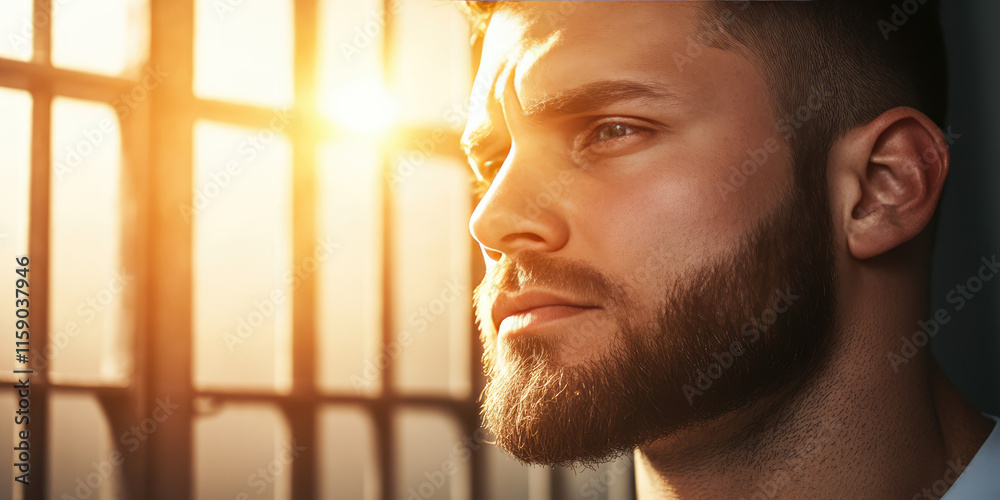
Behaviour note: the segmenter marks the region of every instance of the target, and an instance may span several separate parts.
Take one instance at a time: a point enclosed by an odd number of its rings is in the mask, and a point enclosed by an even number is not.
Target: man
[[[946,318],[927,312],[928,271],[936,209],[949,166],[947,141],[939,127],[945,117],[946,71],[935,1],[906,1],[906,22],[895,23],[890,2],[818,0],[814,2],[477,2],[469,4],[482,36],[482,54],[463,143],[484,191],[469,225],[487,263],[487,274],[475,297],[488,378],[483,417],[501,447],[524,462],[544,464],[592,463],[634,451],[639,498],[844,498],[999,498],[1000,430],[956,392],[920,342],[901,347],[901,340],[929,334]]]

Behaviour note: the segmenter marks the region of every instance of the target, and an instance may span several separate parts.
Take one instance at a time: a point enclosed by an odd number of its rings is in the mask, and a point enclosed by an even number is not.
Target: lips
[[[562,317],[570,315],[576,310],[580,312],[590,309],[597,309],[597,306],[578,300],[568,298],[554,293],[537,290],[530,290],[514,295],[503,293],[499,295],[492,308],[492,318],[495,329],[499,331],[501,323],[510,316],[532,316],[536,319]]]

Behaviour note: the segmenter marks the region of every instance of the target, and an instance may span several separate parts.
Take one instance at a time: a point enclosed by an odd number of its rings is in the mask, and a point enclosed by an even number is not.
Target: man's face
[[[469,225],[486,258],[488,274],[475,295],[489,381],[485,395],[484,418],[503,448],[525,461],[549,463],[603,459],[728,411],[801,378],[817,359],[832,312],[833,268],[825,186],[809,186],[795,175],[795,164],[810,160],[809,168],[822,169],[822,154],[794,158],[777,128],[765,83],[754,64],[736,52],[705,47],[693,40],[708,31],[697,6],[655,2],[627,4],[537,2],[499,11],[490,22],[477,81],[473,106],[465,136],[473,163],[490,184]]]

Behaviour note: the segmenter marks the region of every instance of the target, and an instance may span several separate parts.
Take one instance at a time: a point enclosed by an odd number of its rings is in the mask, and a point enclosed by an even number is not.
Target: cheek
[[[582,246],[604,260],[598,264],[616,276],[675,276],[687,269],[699,267],[707,260],[727,251],[742,234],[738,207],[731,203],[722,203],[715,190],[715,176],[703,169],[693,175],[667,170],[620,178],[614,182],[603,182],[574,209],[580,214],[572,231]]]
[[[753,227],[769,213],[785,188],[787,169],[782,167],[781,152],[774,153],[750,175],[734,176],[733,170],[749,157],[747,151],[753,151],[752,140],[729,141],[729,149],[704,148],[712,152],[703,155],[691,154],[665,162],[669,166],[617,170],[615,180],[602,179],[587,186],[586,195],[580,198],[573,210],[581,216],[574,221],[571,231],[588,254],[599,261],[595,263],[643,295],[661,298],[665,284],[733,252]],[[646,158],[645,165],[655,165],[654,160]]]

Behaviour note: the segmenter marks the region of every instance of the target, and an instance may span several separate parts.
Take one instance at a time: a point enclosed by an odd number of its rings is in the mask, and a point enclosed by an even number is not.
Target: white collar
[[[943,497],[933,490],[933,484],[924,490],[911,498],[914,500],[927,498],[945,500],[995,500],[1000,498],[1000,418],[983,413],[983,415],[997,422],[991,433],[974,456],[954,482]],[[961,470],[962,464],[948,462],[950,468],[936,481],[946,484],[948,479],[953,478],[953,470],[957,468]]]

